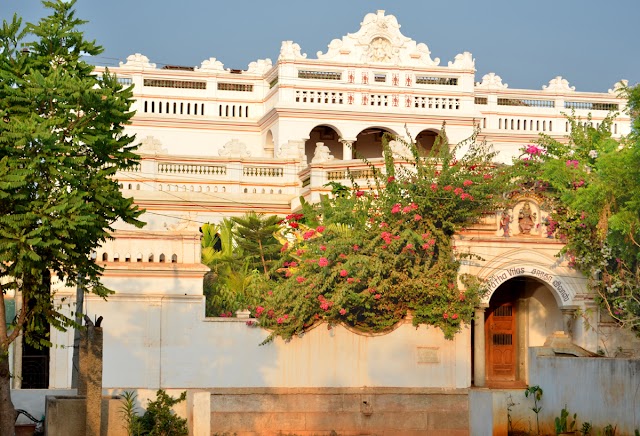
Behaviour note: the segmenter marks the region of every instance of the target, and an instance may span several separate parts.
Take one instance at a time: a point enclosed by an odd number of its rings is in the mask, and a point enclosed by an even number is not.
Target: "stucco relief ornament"
[[[235,138],[225,144],[223,148],[218,151],[218,154],[223,157],[239,157],[243,158],[245,157],[249,157],[251,154],[247,149],[246,145]]]
[[[334,160],[334,156],[331,153],[329,148],[322,142],[317,142],[313,158],[311,162],[312,164],[321,163]]]
[[[156,69],[156,64],[149,62],[149,58],[139,53],[137,53],[128,56],[125,63],[121,62],[119,64],[120,67],[126,67],[146,69]]]
[[[470,52],[465,52],[456,55],[453,62],[449,61],[447,66],[450,68],[462,69],[467,70],[475,70],[475,60]]]
[[[392,61],[394,56],[394,51],[389,40],[385,38],[381,37],[375,37],[371,42],[368,47],[366,51],[367,60],[370,62],[387,63]]]
[[[304,146],[304,141],[289,140],[287,143],[280,146],[277,155],[280,158],[292,158],[296,159],[301,157],[301,150]]]
[[[569,82],[565,79],[560,76],[556,76],[554,79],[550,80],[548,86],[542,86],[543,91],[550,92],[574,92],[576,87],[569,86]]]
[[[501,77],[492,72],[483,76],[482,82],[476,83],[475,87],[481,89],[504,89],[508,88],[508,84],[503,84]]]
[[[620,93],[628,87],[628,80],[623,79],[615,83],[613,89],[609,89],[607,93],[615,95],[620,97]]]
[[[167,154],[167,149],[162,147],[161,141],[151,135],[149,135],[142,139],[141,144],[137,151],[138,153],[145,154],[159,155],[163,154]]]
[[[211,72],[220,71],[224,71],[224,66],[222,62],[218,61],[215,57],[212,57],[202,62],[200,67],[195,68],[196,71]]]
[[[300,45],[291,41],[283,41],[281,47],[280,53],[278,59],[281,60],[291,60],[306,59],[307,55],[301,53],[301,49]]]
[[[270,70],[273,66],[271,59],[260,59],[256,61],[249,63],[247,73],[259,75],[263,75]]]

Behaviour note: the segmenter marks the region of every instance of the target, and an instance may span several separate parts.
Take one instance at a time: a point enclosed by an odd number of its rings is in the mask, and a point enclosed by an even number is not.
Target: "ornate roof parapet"
[[[467,70],[475,70],[475,60],[470,52],[465,52],[456,55],[453,62],[449,61],[447,66],[450,68],[462,69]]]
[[[195,67],[195,71],[210,72],[220,71],[224,71],[224,66],[222,62],[218,61],[214,56],[202,62],[200,67]]]
[[[120,67],[138,68],[143,70],[148,69],[156,69],[156,63],[149,63],[149,58],[139,53],[137,53],[128,56],[125,63],[121,62],[119,64]]]
[[[542,90],[546,92],[553,92],[557,93],[570,92],[574,92],[576,87],[569,86],[569,82],[565,79],[560,76],[557,76],[551,80],[550,79],[548,86],[542,86]]]
[[[438,66],[440,61],[438,58],[432,60],[430,56],[431,53],[426,44],[418,44],[412,39],[402,35],[397,19],[392,15],[384,15],[384,10],[379,10],[375,13],[366,14],[358,32],[348,34],[341,39],[332,40],[326,53],[317,52],[318,59],[358,63],[362,62],[366,64],[382,64],[426,66]]]
[[[608,90],[608,93],[619,97],[621,92],[628,87],[628,81],[629,80],[623,79],[614,84],[613,88]]]
[[[293,60],[306,59],[307,55],[301,53],[301,49],[300,45],[291,41],[283,41],[281,47],[280,53],[278,59],[279,60]]]
[[[260,59],[253,62],[249,63],[248,68],[246,71],[248,74],[263,75],[267,73],[273,66],[271,59],[267,58],[268,59]]]
[[[483,76],[482,82],[476,83],[476,88],[481,89],[493,90],[494,89],[507,89],[509,84],[503,84],[501,77],[492,72]]]

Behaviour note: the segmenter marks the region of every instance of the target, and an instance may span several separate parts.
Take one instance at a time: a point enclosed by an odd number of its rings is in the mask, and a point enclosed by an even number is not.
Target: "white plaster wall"
[[[539,284],[528,296],[528,323],[527,327],[528,335],[528,346],[541,346],[545,343],[546,338],[556,331],[563,330],[562,315],[554,297],[545,285]]]
[[[107,301],[89,297],[86,307],[90,317],[104,315],[104,356],[103,387],[108,388],[149,388],[272,387],[350,387],[373,386],[463,388],[470,386],[470,328],[465,328],[451,341],[445,340],[440,330],[422,326],[417,328],[405,323],[391,333],[378,336],[359,336],[339,326],[328,330],[325,323],[307,333],[288,342],[278,339],[264,346],[259,345],[269,333],[261,328],[248,327],[243,320],[218,318],[204,319],[204,297],[137,296],[116,294]],[[71,357],[62,349],[52,349],[52,364]]]

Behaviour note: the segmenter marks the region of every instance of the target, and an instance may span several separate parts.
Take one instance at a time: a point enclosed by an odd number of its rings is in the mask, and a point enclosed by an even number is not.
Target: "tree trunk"
[[[9,362],[9,355],[8,350],[0,350],[0,435],[7,436],[15,436],[15,427],[16,413],[15,408],[11,400],[10,384],[11,380]]]

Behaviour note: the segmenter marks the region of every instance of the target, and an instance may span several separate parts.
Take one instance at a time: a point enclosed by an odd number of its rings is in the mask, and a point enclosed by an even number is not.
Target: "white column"
[[[474,320],[474,385],[477,387],[481,387],[485,386],[486,376],[485,338],[485,311],[486,307],[479,307],[475,309]]]
[[[353,146],[354,140],[347,140],[341,139],[340,142],[342,143],[343,147],[343,160],[352,160],[353,158]]]

